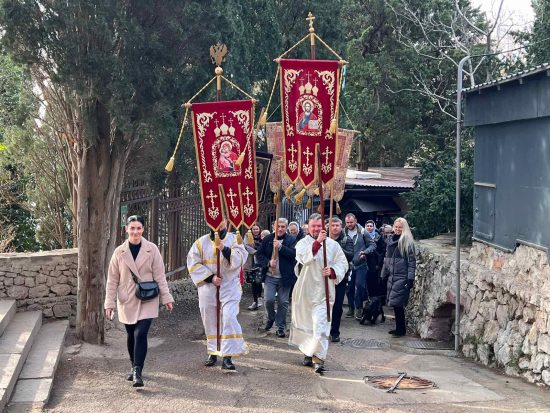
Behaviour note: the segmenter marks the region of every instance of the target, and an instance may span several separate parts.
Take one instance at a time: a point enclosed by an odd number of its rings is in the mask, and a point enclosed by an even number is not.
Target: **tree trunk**
[[[117,216],[120,203],[120,195],[129,149],[122,138],[110,140],[109,135],[109,118],[104,109],[98,105],[95,109],[96,135],[94,140],[86,137],[95,144],[82,145],[78,155],[78,191],[77,232],[79,253],[77,274],[78,280],[77,315],[77,336],[88,343],[101,344],[104,340],[104,317],[103,306],[105,291],[105,282],[109,261],[115,248]],[[90,128],[89,133],[93,133],[95,128]]]

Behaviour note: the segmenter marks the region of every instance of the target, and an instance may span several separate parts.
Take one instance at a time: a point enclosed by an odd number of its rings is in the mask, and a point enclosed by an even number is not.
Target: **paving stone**
[[[32,341],[40,329],[42,316],[42,311],[34,311],[32,312],[23,312],[15,314],[12,320],[0,338],[0,354],[22,354],[26,355],[30,349]]]
[[[13,300],[0,300],[0,334],[1,336],[5,329],[12,319],[15,314],[16,310],[16,302]]]
[[[52,386],[53,380],[52,378],[43,378],[41,379],[32,379],[18,380],[16,387],[10,400],[10,406],[17,403],[42,403],[44,404],[48,401]]]
[[[58,363],[66,333],[69,325],[68,320],[63,320],[44,324],[36,338],[19,377],[20,379],[53,378]]]

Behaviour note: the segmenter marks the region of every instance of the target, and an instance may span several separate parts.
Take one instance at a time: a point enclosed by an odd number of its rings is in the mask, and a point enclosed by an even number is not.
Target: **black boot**
[[[304,360],[303,360],[302,364],[307,367],[311,367],[313,366],[313,362],[312,357],[308,356],[304,356]]]
[[[231,357],[223,357],[222,365],[222,369],[227,370],[235,370],[235,366],[232,362],[232,361]]]
[[[314,362],[314,372],[320,374],[324,372],[325,371],[324,362],[323,360],[316,360],[316,362]]]
[[[217,356],[215,355],[209,355],[205,362],[204,363],[205,366],[210,367],[215,365],[217,361]]]
[[[136,366],[133,369],[133,387],[143,387],[144,385],[142,378],[142,367]]]
[[[133,381],[134,368],[133,365],[127,376],[127,380],[129,381]]]

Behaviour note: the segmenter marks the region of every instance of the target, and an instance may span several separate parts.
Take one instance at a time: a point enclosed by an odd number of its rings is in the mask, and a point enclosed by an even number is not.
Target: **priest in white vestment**
[[[204,364],[209,367],[216,364],[218,356],[223,357],[222,369],[235,370],[231,357],[245,354],[249,351],[243,339],[242,330],[237,318],[242,291],[240,283],[240,270],[248,255],[243,245],[236,242],[236,236],[232,233],[227,233],[225,220],[220,229],[220,246],[215,245],[213,231],[195,241],[187,256],[187,267],[190,275],[198,290],[199,306],[207,341],[207,349],[208,357]],[[220,319],[221,326],[220,330],[221,340],[220,351],[217,350],[217,313],[216,288],[219,284],[220,294],[221,312]],[[221,278],[216,276],[216,249],[220,250],[220,272]]]
[[[324,363],[328,350],[328,340],[330,332],[330,323],[327,319],[325,284],[324,277],[328,278],[330,310],[331,313],[335,295],[335,285],[342,281],[348,269],[348,262],[339,244],[328,237],[322,225],[321,215],[315,213],[310,216],[308,224],[308,235],[296,244],[297,278],[292,297],[292,319],[289,344],[297,346],[305,356],[303,364],[307,366],[314,366],[315,372],[320,374],[324,369]],[[327,261],[327,266],[323,269],[323,243],[326,243]]]

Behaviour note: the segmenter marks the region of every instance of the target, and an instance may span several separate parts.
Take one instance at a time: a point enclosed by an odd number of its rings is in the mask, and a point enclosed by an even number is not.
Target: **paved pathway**
[[[239,317],[251,350],[247,356],[236,359],[237,373],[223,373],[219,367],[209,368],[201,366],[206,354],[198,308],[195,303],[179,304],[171,315],[164,313],[155,322],[151,332],[150,347],[144,371],[145,388],[134,390],[124,376],[129,367],[125,350],[125,333],[117,328],[107,331],[107,346],[68,346],[62,359],[47,412],[195,412],[199,411],[218,412],[393,412],[550,412],[550,391],[454,356],[452,352],[412,350],[404,345],[413,338],[393,339],[385,332],[391,328],[392,320],[373,327],[361,326],[353,319],[344,319],[342,324],[342,343],[330,347],[327,366],[330,370],[321,377],[301,365],[302,357],[297,350],[288,346],[286,340],[261,331],[261,313],[244,310]],[[426,390],[399,390],[393,395],[365,384],[363,377],[367,375],[394,374],[402,371],[434,381],[438,388]],[[352,339],[377,340],[387,346],[379,349],[355,348],[363,343]]]

